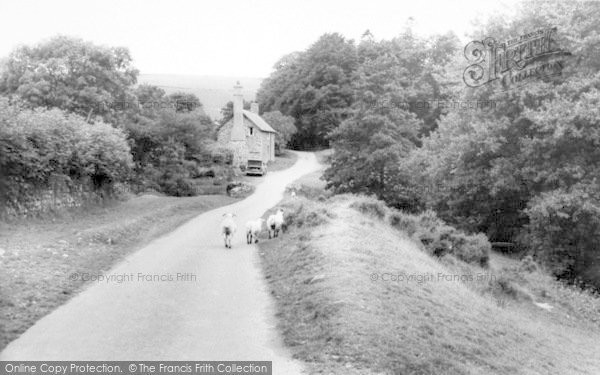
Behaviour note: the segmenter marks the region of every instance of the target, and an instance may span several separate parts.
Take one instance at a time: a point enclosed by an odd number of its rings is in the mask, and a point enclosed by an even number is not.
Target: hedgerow
[[[11,105],[6,98],[0,98],[0,198],[6,207],[14,208],[42,190],[55,188],[57,183],[70,189],[80,188],[84,186],[93,192],[111,193],[115,183],[126,181],[132,163],[130,151],[124,132],[100,121],[90,125],[80,116],[57,109],[30,109],[22,108],[18,105]]]

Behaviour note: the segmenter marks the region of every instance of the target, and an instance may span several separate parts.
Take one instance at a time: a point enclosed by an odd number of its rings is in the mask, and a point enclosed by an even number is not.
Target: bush
[[[581,278],[588,283],[593,283],[596,287],[600,286],[600,277],[587,273],[588,269],[596,263],[599,255],[598,244],[600,240],[600,203],[597,198],[587,192],[587,188],[578,187],[569,191],[559,190],[545,193],[533,200],[526,212],[529,216],[528,237],[531,248],[536,258],[556,276],[571,281]]]
[[[214,168],[210,168],[204,167],[202,168],[198,168],[196,172],[192,177],[195,178],[213,178],[216,176]]]
[[[490,281],[489,286],[491,293],[497,298],[505,296],[517,301],[526,301],[530,302],[534,300],[533,296],[531,294],[528,290],[521,286],[511,277],[508,275],[504,274],[494,278]]]
[[[355,209],[362,213],[374,216],[379,219],[383,219],[389,211],[384,202],[374,199],[375,198],[360,197],[354,202],[349,206]]]
[[[313,186],[301,183],[290,186],[286,188],[286,193],[291,193],[293,190],[298,196],[302,196],[310,199],[316,197],[322,197],[324,201],[332,195],[331,191],[325,189],[317,186]]]
[[[519,271],[522,272],[526,272],[530,273],[539,271],[539,268],[537,264],[531,255],[528,255],[522,259],[520,264],[519,267]]]
[[[233,162],[234,155],[232,150],[228,148],[224,147],[215,147],[212,151],[212,162],[216,164],[222,164],[231,165]]]
[[[282,205],[284,212],[284,219],[286,226],[305,227],[313,227],[325,224],[331,219],[335,217],[335,215],[325,207],[311,200],[301,197],[299,197],[293,201],[289,201]]]
[[[103,193],[110,193],[114,184],[126,181],[132,164],[130,150],[125,135],[122,131],[102,122],[89,124],[81,117],[56,109],[48,110],[42,109],[30,110],[14,105],[10,105],[6,99],[0,99],[0,170],[2,170],[2,186],[0,198],[10,207],[15,208],[32,196],[45,189],[52,189],[55,181],[61,181],[73,190],[82,185]]]
[[[416,216],[410,215],[405,214],[399,211],[393,210],[388,217],[389,224],[397,229],[406,233],[411,236],[417,231],[418,227]]]
[[[196,190],[195,186],[191,180],[184,175],[164,175],[158,182],[161,191],[169,195],[174,196],[182,197],[189,196],[196,196]]]
[[[464,232],[446,224],[432,211],[426,211],[418,215],[407,214],[397,210],[392,210],[387,219],[390,224],[397,229],[403,231],[418,242],[422,244],[428,253],[438,257],[442,257],[447,254],[451,254],[460,259],[468,263],[474,263],[487,268],[491,246],[485,234],[468,235]]]
[[[241,181],[234,181],[227,184],[226,191],[227,195],[234,197],[245,197],[251,194],[254,190],[254,185]]]

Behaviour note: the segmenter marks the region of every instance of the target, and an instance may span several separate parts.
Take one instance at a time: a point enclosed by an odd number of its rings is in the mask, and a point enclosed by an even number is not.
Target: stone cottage
[[[258,103],[252,102],[250,111],[243,109],[243,102],[242,87],[239,82],[234,86],[233,109],[233,118],[218,129],[218,143],[232,150],[234,157],[233,164],[237,166],[242,165],[246,165],[247,160],[261,160],[265,163],[275,160],[275,141],[276,131],[263,119],[259,115],[259,107]]]

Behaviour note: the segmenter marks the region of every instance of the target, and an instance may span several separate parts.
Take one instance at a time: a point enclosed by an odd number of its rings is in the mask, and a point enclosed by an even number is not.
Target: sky
[[[465,34],[472,29],[472,20],[509,10],[516,0],[479,1],[375,0],[210,0],[59,0],[43,1],[21,0],[0,0],[0,58],[5,57],[19,44],[33,45],[58,34],[74,36],[102,45],[128,47],[133,57],[135,66],[144,74],[168,74],[265,77],[269,75],[275,62],[284,55],[296,51],[304,50],[326,32],[338,32],[350,39],[358,40],[367,28],[377,39],[389,39],[400,33],[410,21],[414,32],[423,36],[453,31],[467,43]]]

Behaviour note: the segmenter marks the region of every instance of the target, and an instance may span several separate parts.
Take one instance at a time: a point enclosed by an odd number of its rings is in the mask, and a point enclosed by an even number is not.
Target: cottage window
[[[249,128],[250,132],[250,135],[253,135],[253,128],[251,127]]]

